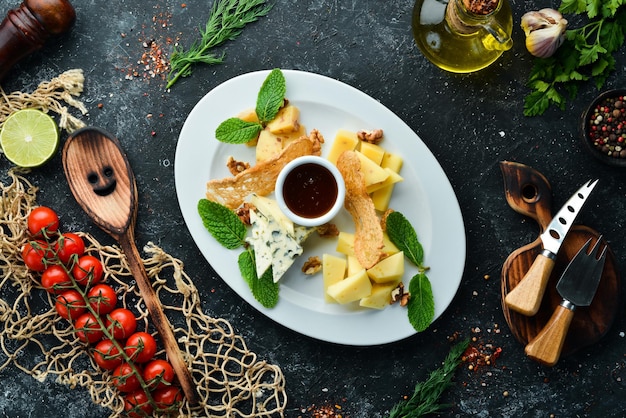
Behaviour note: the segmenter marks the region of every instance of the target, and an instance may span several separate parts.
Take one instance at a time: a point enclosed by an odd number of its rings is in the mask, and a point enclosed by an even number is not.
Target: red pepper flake
[[[143,49],[139,58],[127,68],[121,70],[125,75],[125,79],[129,80],[138,79],[149,81],[153,79],[158,79],[164,82],[170,69],[168,53],[171,49],[171,45],[175,45],[180,38],[180,34],[173,36],[169,31],[170,26],[169,22],[172,16],[171,12],[160,10],[159,6],[155,6],[156,13],[152,16],[151,23],[142,25],[142,31],[138,40]],[[122,34],[123,39],[127,34]]]
[[[349,418],[349,416],[345,416],[341,414],[342,406],[337,404],[333,405],[327,404],[317,406],[314,404],[309,406],[301,411],[304,415],[299,415],[298,418]]]
[[[480,344],[476,345],[470,345],[463,354],[462,359],[463,362],[468,363],[468,369],[475,371],[485,366],[494,366],[497,358],[499,358],[502,352],[502,348],[498,347],[493,347],[493,344]]]

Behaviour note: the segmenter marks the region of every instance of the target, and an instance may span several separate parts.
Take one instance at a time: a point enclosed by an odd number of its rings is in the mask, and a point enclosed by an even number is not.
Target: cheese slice
[[[264,214],[266,218],[275,219],[282,227],[286,232],[293,236],[294,234],[294,224],[280,209],[276,201],[267,197],[256,195],[258,194],[251,194],[249,198],[249,202],[256,207],[258,211]]]
[[[250,211],[251,235],[245,240],[254,247],[257,277],[261,277],[271,265],[273,281],[277,283],[292,265],[297,257],[303,253],[302,244],[315,229],[301,226],[296,226],[281,213],[274,200],[257,197],[253,202],[257,208]]]

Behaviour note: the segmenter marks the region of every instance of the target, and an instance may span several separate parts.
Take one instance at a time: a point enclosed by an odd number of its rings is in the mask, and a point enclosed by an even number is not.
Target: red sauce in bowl
[[[306,163],[296,167],[286,176],[283,187],[283,194],[285,203],[293,213],[304,218],[316,218],[321,216],[330,211],[337,199],[338,195],[338,187],[335,179],[332,173],[327,168],[315,163]]]

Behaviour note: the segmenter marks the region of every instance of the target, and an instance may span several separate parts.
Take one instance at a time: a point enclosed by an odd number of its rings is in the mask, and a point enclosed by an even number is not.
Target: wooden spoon
[[[101,129],[89,127],[74,132],[67,140],[62,153],[64,170],[71,190],[78,203],[99,227],[117,240],[126,256],[131,271],[138,285],[153,323],[160,335],[167,355],[177,376],[187,400],[192,405],[197,404],[197,393],[189,370],[186,365],[175,338],[173,331],[147,275],[134,241],[134,231],[137,209],[137,193],[134,175],[118,140]]]

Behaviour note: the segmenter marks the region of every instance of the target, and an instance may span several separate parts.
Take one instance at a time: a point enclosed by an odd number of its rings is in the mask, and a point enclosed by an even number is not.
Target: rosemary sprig
[[[170,59],[171,68],[167,78],[166,89],[170,88],[181,77],[186,77],[192,74],[192,65],[199,63],[212,64],[219,64],[223,62],[225,54],[218,56],[210,52],[211,48],[219,46],[227,41],[236,39],[241,33],[246,25],[255,21],[268,14],[272,6],[265,0],[215,0],[208,20],[204,30],[200,29],[201,33],[201,39],[193,43],[187,52],[181,47],[175,47]]]
[[[416,418],[441,411],[449,405],[439,404],[439,399],[443,393],[452,383],[455,371],[461,361],[462,356],[469,344],[469,338],[452,347],[442,366],[431,373],[427,380],[418,383],[415,387],[413,395],[408,399],[401,402],[395,405],[390,412],[388,418]]]

